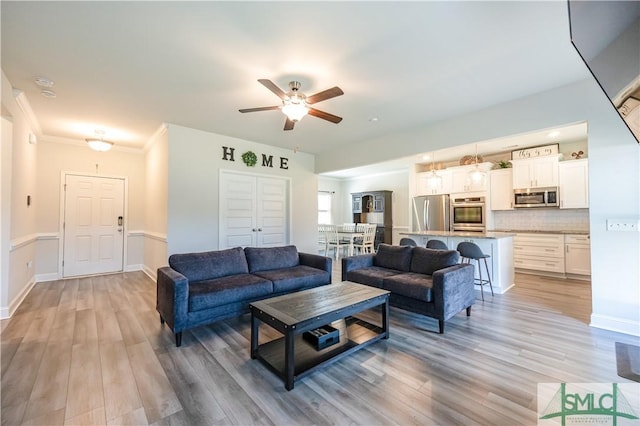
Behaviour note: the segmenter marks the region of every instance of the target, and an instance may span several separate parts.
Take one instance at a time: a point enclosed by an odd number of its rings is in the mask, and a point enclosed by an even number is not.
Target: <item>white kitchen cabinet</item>
[[[488,187],[488,172],[492,165],[492,163],[480,163],[477,168],[485,173],[485,177],[481,180],[475,181],[470,177],[470,173],[476,169],[476,165],[472,165],[453,167],[447,169],[451,174],[451,194],[458,193],[470,192],[487,191]]]
[[[416,175],[416,195],[428,195],[449,194],[451,191],[451,173],[446,170],[439,170],[435,173],[441,178],[437,180],[433,180],[431,171],[418,173]]]
[[[590,252],[590,239],[589,235],[565,235],[565,272],[568,274],[573,274],[587,276],[591,275]]]
[[[560,234],[547,234],[537,233],[533,234],[523,233],[517,233],[514,242],[514,266],[519,269],[528,270],[532,273],[539,272],[548,272],[560,274],[564,274],[565,270],[564,243],[564,236]]]
[[[581,208],[589,208],[588,183],[588,159],[580,159],[561,162],[559,164],[559,183],[560,209]]]
[[[513,190],[512,168],[505,168],[503,169],[492,170],[490,173],[490,210],[513,210],[513,203],[514,199]]]
[[[552,156],[539,157],[531,159],[511,160],[513,167],[513,189],[533,188],[552,187],[558,186],[558,156],[554,155]]]

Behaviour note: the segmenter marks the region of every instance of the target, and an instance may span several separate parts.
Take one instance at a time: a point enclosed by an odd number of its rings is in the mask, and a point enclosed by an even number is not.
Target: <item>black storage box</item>
[[[324,326],[303,333],[303,338],[312,344],[318,351],[326,348],[339,342],[339,330],[329,325],[324,325]]]

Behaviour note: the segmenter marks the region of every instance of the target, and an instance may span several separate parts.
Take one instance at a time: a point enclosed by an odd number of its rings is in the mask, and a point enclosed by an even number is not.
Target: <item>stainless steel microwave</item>
[[[549,187],[547,188],[541,188],[519,189],[514,190],[514,207],[519,208],[550,207],[559,207],[559,193],[557,187]]]

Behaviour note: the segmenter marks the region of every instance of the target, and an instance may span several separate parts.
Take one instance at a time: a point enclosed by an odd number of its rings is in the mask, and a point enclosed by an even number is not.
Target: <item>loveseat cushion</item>
[[[412,254],[410,271],[421,274],[431,275],[436,271],[457,264],[459,261],[459,252],[455,250],[441,250],[419,247],[415,247]]]
[[[244,300],[249,301],[268,296],[273,293],[273,285],[271,281],[257,276],[246,273],[197,282],[193,282],[189,284],[189,305],[188,309],[192,312],[215,307]]]
[[[293,267],[266,271],[259,271],[254,274],[273,282],[273,289],[274,293],[287,292],[299,290],[326,284],[330,283],[330,274],[326,271],[303,265]]]
[[[383,288],[383,280],[388,277],[404,273],[401,271],[375,266],[348,271],[345,277],[346,280],[380,288]]]
[[[421,301],[428,302],[432,302],[433,300],[432,292],[433,282],[431,276],[419,273],[410,272],[396,275],[384,279],[382,288],[396,294],[400,295]]]
[[[380,267],[402,271],[409,271],[411,264],[411,255],[413,247],[409,246],[396,246],[385,244],[380,244],[374,257],[373,264]]]
[[[253,247],[248,247],[244,248],[250,274],[251,273],[262,271],[273,270],[292,267],[299,265],[299,258],[297,249],[295,245],[278,247],[265,247],[261,248]]]
[[[245,274],[249,272],[247,263],[243,249],[239,247],[229,249],[197,253],[174,254],[169,257],[169,266],[186,277],[190,282],[208,280],[238,274]]]

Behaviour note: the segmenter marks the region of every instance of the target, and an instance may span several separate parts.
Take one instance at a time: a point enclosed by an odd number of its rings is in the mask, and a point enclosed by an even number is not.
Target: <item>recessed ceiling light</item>
[[[35,82],[38,86],[45,87],[51,87],[54,85],[54,81],[51,80],[44,77],[37,77],[35,78]]]
[[[547,136],[550,138],[553,138],[559,136],[560,134],[560,132],[558,131],[554,131],[550,132]]]
[[[47,98],[56,98],[57,96],[57,95],[54,91],[46,89],[41,90],[41,92],[42,95]]]
[[[369,121],[373,123],[377,123],[379,120],[379,118],[377,117],[373,117],[369,118]]]

